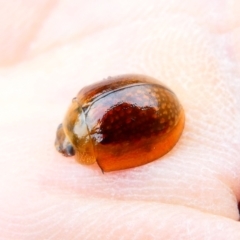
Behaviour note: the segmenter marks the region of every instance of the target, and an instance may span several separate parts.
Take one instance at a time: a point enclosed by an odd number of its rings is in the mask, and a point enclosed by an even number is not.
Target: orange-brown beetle
[[[177,98],[174,93],[155,79],[151,77],[141,75],[131,74],[112,77],[92,85],[83,88],[73,100],[71,105],[68,110],[63,123],[58,127],[55,145],[58,151],[67,156],[76,156],[77,161],[84,164],[92,164],[97,162],[101,169],[105,172],[130,168],[142,165],[150,162],[160,157],[170,151],[179,139],[184,127],[184,112]]]

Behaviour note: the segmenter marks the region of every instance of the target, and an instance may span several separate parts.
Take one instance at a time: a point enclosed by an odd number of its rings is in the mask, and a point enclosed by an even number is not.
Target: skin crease
[[[98,1],[49,1],[2,1],[0,11],[1,20],[0,25],[0,104],[1,108],[0,129],[1,133],[0,142],[1,149],[0,158],[0,239],[82,239],[87,240],[102,239],[240,239],[239,215],[237,205],[240,198],[240,169],[239,165],[240,127],[239,67],[240,55],[239,41],[240,37],[239,1],[205,1],[199,0],[189,1],[140,1]],[[71,100],[82,87],[105,77],[131,72],[150,75],[162,81],[176,93],[186,112],[186,126],[182,137],[174,149],[160,160],[134,169],[102,174],[99,168],[95,165],[87,167],[76,163],[74,159],[61,156],[54,149],[55,132],[64,115]]]

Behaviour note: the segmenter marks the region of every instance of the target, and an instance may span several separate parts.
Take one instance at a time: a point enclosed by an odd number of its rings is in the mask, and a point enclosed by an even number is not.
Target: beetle
[[[108,78],[104,80],[83,88],[72,101],[63,121],[59,126],[57,130],[55,144],[56,149],[65,156],[71,156],[75,155],[76,160],[83,164],[92,164],[97,162],[103,172],[106,172],[126,169],[143,165],[159,158],[171,150],[177,142],[181,135],[184,127],[185,117],[183,109],[176,96],[169,88],[152,77],[135,74],[127,74]]]

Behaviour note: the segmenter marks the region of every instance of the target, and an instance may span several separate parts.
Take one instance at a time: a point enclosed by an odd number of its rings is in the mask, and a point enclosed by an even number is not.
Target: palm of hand
[[[240,233],[237,221],[238,211],[240,172],[238,157],[240,139],[239,132],[239,73],[236,69],[240,58],[240,53],[237,47],[239,15],[233,13],[236,6],[228,5],[223,9],[219,9],[214,17],[210,15],[215,6],[202,5],[198,0],[191,6],[183,5],[177,2],[170,4],[160,1],[157,5],[146,3],[139,6],[134,2],[108,3],[101,5],[102,10],[96,9],[89,5],[60,3],[39,1],[27,11],[26,4],[9,8],[9,13],[4,22],[10,24],[7,32],[1,27],[1,77],[2,81],[1,94],[2,103],[1,130],[2,134],[1,143],[2,148],[0,161],[1,165],[1,239],[121,239],[195,239],[239,239]],[[160,160],[138,168],[124,171],[102,174],[96,166],[85,167],[63,157],[56,153],[53,144],[57,125],[61,121],[70,100],[81,87],[107,76],[127,72],[135,72],[151,75],[161,80],[176,92],[184,107],[187,117],[185,130],[180,142],[171,152]],[[225,21],[219,22],[225,12]]]

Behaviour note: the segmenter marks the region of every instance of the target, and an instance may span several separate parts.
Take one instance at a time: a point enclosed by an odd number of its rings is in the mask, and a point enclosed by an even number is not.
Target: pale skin
[[[0,56],[1,108],[0,129],[1,133],[0,174],[0,239],[82,239],[86,240],[129,239],[240,239],[239,215],[237,206],[240,199],[240,103],[239,93],[240,89],[239,72],[240,50],[239,46],[240,34],[239,1],[167,1],[79,1],[1,1],[0,12]],[[186,112],[186,127],[180,140],[172,151],[159,160],[138,168],[102,174],[97,165],[85,166],[78,164],[74,159],[61,156],[54,148],[55,131],[62,119],[72,99],[82,87],[106,77],[124,73],[135,73],[146,74],[157,78],[171,88],[178,96]]]

